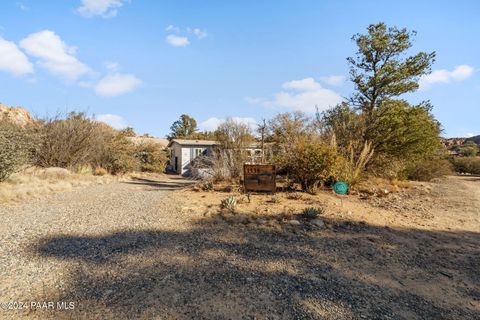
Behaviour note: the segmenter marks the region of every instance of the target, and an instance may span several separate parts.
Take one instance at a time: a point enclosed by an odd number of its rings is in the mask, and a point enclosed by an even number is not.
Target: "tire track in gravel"
[[[168,195],[171,191],[182,187],[189,182],[179,179],[174,180],[168,178],[157,181],[142,179],[87,187],[68,192],[64,192],[37,199],[31,199],[19,204],[1,205],[0,213],[0,302],[18,301],[37,298],[38,293],[53,283],[62,283],[62,276],[68,268],[65,261],[38,259],[32,257],[30,246],[42,239],[61,235],[94,237],[126,230],[161,229],[178,228],[180,223],[173,214],[167,214],[178,210],[178,204],[169,202]]]

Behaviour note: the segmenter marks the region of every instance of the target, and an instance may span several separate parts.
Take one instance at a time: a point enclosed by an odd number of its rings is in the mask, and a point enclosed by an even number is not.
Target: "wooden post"
[[[264,133],[265,135],[266,122],[264,118],[263,120],[263,126],[261,128],[261,158],[261,162],[263,165],[265,161],[264,144]]]

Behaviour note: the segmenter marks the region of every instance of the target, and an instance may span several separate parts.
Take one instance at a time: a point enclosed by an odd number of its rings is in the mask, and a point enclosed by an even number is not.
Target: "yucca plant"
[[[203,183],[201,187],[203,191],[212,191],[214,188],[214,186],[212,182],[211,181],[207,181]]]
[[[237,204],[237,199],[233,196],[228,196],[221,201],[221,208],[224,209],[225,209],[233,213]]]
[[[306,219],[314,219],[321,215],[325,212],[325,208],[323,207],[306,207],[302,212],[302,216]]]

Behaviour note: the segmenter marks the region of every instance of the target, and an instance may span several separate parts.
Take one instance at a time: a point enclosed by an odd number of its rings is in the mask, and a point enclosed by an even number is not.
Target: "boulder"
[[[310,225],[311,224],[318,227],[323,227],[325,226],[325,222],[324,224],[323,220],[319,219],[314,219],[310,221]]]

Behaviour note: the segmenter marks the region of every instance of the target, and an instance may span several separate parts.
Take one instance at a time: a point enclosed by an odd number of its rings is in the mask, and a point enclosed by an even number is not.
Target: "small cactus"
[[[214,188],[214,186],[212,182],[211,181],[207,181],[203,183],[201,187],[203,191],[212,191]]]
[[[221,208],[224,209],[225,209],[233,213],[237,204],[237,199],[233,196],[228,196],[221,201]]]
[[[306,207],[302,212],[302,216],[307,219],[314,219],[325,212],[325,208],[321,207]]]

